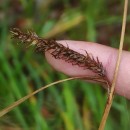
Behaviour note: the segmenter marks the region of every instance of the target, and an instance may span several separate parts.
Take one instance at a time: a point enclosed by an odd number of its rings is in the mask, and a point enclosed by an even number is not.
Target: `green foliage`
[[[116,29],[120,30],[122,18],[122,2],[117,1],[115,4],[113,1],[107,2],[103,0],[97,1],[91,0],[82,0],[78,1],[66,0],[47,0],[41,1],[29,0],[28,2],[23,0],[15,1],[17,0],[6,0],[1,2],[0,7],[0,105],[1,109],[5,108],[15,101],[40,87],[50,83],[54,81],[66,78],[66,76],[55,71],[48,64],[43,56],[35,53],[31,50],[25,49],[18,47],[16,43],[10,39],[9,28],[12,27],[17,27],[26,29],[30,28],[36,31],[41,36],[45,38],[68,39],[93,41],[103,43],[115,47],[119,44],[120,31],[116,31]],[[73,81],[66,82],[50,88],[38,94],[22,104],[6,115],[8,119],[4,117],[0,119],[1,129],[8,127],[28,129],[44,130],[61,130],[59,129],[68,130],[96,130],[100,122],[105,105],[106,97],[107,93],[98,85],[88,83],[84,81],[75,80]],[[130,127],[130,117],[129,102],[125,99],[117,96],[114,101],[113,108],[110,114],[105,130],[113,129],[126,130]],[[126,35],[126,42],[125,46],[128,48],[130,41],[129,36],[130,34],[129,29]],[[119,12],[117,12],[112,8],[118,8]],[[130,16],[128,16],[128,22],[130,22]],[[105,34],[104,32],[105,27]]]

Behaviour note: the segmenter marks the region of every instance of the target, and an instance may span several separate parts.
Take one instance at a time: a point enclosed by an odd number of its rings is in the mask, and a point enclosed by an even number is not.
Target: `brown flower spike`
[[[83,68],[84,69],[88,69],[95,73],[98,76],[95,76],[98,82],[103,82],[110,86],[110,84],[107,77],[105,69],[104,69],[102,64],[99,60],[97,56],[96,59],[92,56],[91,57],[87,51],[86,50],[86,55],[81,54],[75,51],[70,49],[68,46],[66,47],[59,43],[55,40],[50,40],[44,39],[40,37],[38,37],[36,33],[31,31],[27,31],[27,33],[22,32],[21,30],[17,28],[13,28],[10,32],[12,33],[12,38],[18,39],[19,40],[27,45],[27,46],[34,45],[35,47],[36,52],[39,52],[44,54],[47,51],[51,50],[51,55],[56,59],[61,59],[66,61],[67,62],[72,64],[73,65],[78,65],[78,66]],[[93,81],[93,78],[92,79]]]

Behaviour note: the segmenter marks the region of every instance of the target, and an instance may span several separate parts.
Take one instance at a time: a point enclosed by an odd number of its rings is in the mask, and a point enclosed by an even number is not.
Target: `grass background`
[[[67,39],[96,42],[117,48],[119,44],[123,9],[123,1],[119,0],[111,0],[107,1],[103,0],[78,0],[80,1],[72,0],[30,0],[27,1],[23,0],[1,0],[0,3],[0,109],[2,109],[10,105],[10,104],[42,86],[58,80],[66,78],[67,76],[55,71],[46,61],[42,55],[34,53],[31,49],[27,50],[20,46],[17,46],[16,41],[11,41],[9,30],[12,27],[18,27],[22,29],[30,29],[35,30],[39,36],[46,38]],[[0,129],[4,130],[44,130],[96,130],[98,127],[104,110],[106,99],[106,91],[97,84],[92,84],[82,81],[77,80],[73,81],[69,81],[49,88],[44,91],[39,93],[22,104],[0,119]],[[116,96],[106,125],[105,130],[115,129],[122,130],[129,130],[130,126],[130,101],[122,97]],[[124,49],[129,51],[130,45],[130,10],[128,15]]]

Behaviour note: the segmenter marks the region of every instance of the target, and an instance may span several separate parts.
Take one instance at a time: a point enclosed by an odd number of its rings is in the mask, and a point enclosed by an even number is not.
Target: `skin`
[[[58,43],[60,43],[66,46],[68,45],[70,49],[74,50],[80,53],[85,55],[86,54],[84,50],[86,50],[90,55],[92,54],[96,60],[96,57],[98,57],[100,62],[102,62],[103,65],[106,70],[109,81],[112,82],[114,71],[115,69],[118,52],[118,50],[113,48],[96,43],[93,43],[81,41],[70,41],[64,40],[66,41],[58,41]],[[120,66],[116,83],[115,92],[116,93],[127,98],[128,99],[130,99],[130,53],[126,51],[123,51]],[[72,76],[84,76],[93,75],[93,73],[89,70],[84,70],[83,68],[76,65],[72,65],[71,63],[68,63],[63,60],[58,60],[52,57],[52,55],[48,52],[45,53],[48,62],[53,66],[53,68],[67,75]]]

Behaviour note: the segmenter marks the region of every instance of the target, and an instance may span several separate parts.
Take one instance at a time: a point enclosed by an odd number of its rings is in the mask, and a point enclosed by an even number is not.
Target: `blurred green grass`
[[[10,104],[42,86],[50,83],[54,81],[66,78],[67,76],[55,71],[48,64],[42,55],[34,53],[31,49],[27,50],[22,47],[18,46],[15,42],[10,39],[9,29],[12,27],[18,27],[22,29],[27,29],[29,28],[36,31],[41,36],[45,38],[68,39],[97,42],[118,48],[120,38],[121,24],[122,19],[123,1],[111,0],[107,2],[103,0],[98,1],[90,0],[87,1],[83,0],[78,1],[74,0],[64,0],[62,1],[58,0],[52,1],[54,0],[31,0],[27,1],[21,0],[2,0],[0,6],[0,81],[0,108],[2,109],[10,105]],[[98,85],[89,83],[82,81],[76,80],[63,83],[39,93],[35,96],[31,98],[0,119],[0,129],[17,129],[52,130],[96,130],[100,122],[105,105],[106,97],[106,92]],[[128,130],[130,126],[130,109],[129,101],[128,101],[122,97],[116,96],[113,105],[105,130],[113,129],[124,130]],[[126,32],[126,36],[124,48],[128,50],[130,47],[130,32],[127,28]],[[130,15],[129,13],[127,22],[130,27]]]

